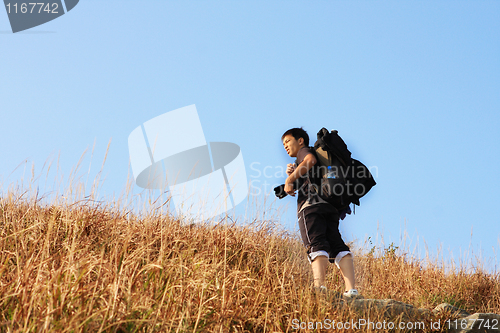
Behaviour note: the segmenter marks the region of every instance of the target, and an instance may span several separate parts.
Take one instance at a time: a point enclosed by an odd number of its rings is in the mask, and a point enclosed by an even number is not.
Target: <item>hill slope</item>
[[[374,307],[365,311],[341,301],[314,294],[311,288],[311,273],[300,242],[294,237],[278,231],[269,220],[255,222],[244,227],[228,222],[217,225],[187,224],[167,216],[147,216],[140,219],[127,212],[117,211],[85,200],[75,204],[43,207],[35,200],[24,201],[18,196],[10,194],[0,199],[0,256],[1,264],[0,284],[1,332],[137,332],[244,332],[260,332],[313,331],[332,321],[344,323],[354,320],[391,321],[395,323],[412,320],[412,314],[389,314],[383,309]],[[463,272],[447,274],[435,265],[424,265],[407,257],[392,245],[377,255],[373,251],[357,250],[356,268],[360,291],[366,299],[392,299],[430,310],[446,301],[470,312],[500,312],[500,278],[480,271],[470,274]],[[328,276],[328,285],[334,291],[341,291],[343,287],[336,268],[332,264]],[[415,318],[429,325],[437,320],[456,319],[449,311],[427,317]],[[376,327],[363,327],[367,331],[385,331]]]

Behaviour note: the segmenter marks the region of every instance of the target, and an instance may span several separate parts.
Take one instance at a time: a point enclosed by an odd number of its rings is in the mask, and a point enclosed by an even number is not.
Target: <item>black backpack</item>
[[[336,130],[329,132],[326,128],[322,128],[317,135],[317,140],[314,145],[314,149],[316,153],[318,162],[317,172],[322,184],[318,188],[320,196],[340,211],[348,209],[350,204],[360,205],[359,199],[365,195],[376,183],[368,168],[358,160],[351,158],[351,153],[342,139]],[[327,178],[328,166],[335,176],[335,178]]]

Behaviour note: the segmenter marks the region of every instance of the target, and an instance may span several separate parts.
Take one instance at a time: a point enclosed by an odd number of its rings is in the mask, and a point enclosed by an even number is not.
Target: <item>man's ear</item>
[[[297,141],[300,146],[304,145],[304,138],[300,137],[302,138],[297,139],[299,140]]]

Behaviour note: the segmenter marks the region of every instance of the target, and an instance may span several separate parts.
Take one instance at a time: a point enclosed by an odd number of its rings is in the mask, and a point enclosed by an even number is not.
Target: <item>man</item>
[[[314,149],[309,146],[309,137],[306,131],[301,128],[292,128],[283,134],[282,141],[287,154],[291,157],[296,157],[296,163],[287,165],[287,176],[284,191],[293,197],[297,188],[297,203],[298,221],[302,239],[307,249],[308,257],[312,267],[314,280],[314,287],[320,290],[326,290],[325,281],[326,270],[329,262],[334,262],[340,270],[345,282],[345,288],[344,297],[358,297],[358,292],[355,288],[355,281],[353,255],[342,239],[338,228],[339,224],[339,211],[320,197],[318,191],[320,184],[319,173],[314,170],[317,160]]]

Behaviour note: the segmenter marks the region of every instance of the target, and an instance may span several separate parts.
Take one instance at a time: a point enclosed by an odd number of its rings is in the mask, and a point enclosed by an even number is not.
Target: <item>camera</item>
[[[274,188],[275,195],[280,199],[281,199],[287,196],[287,193],[285,191],[285,183]]]

